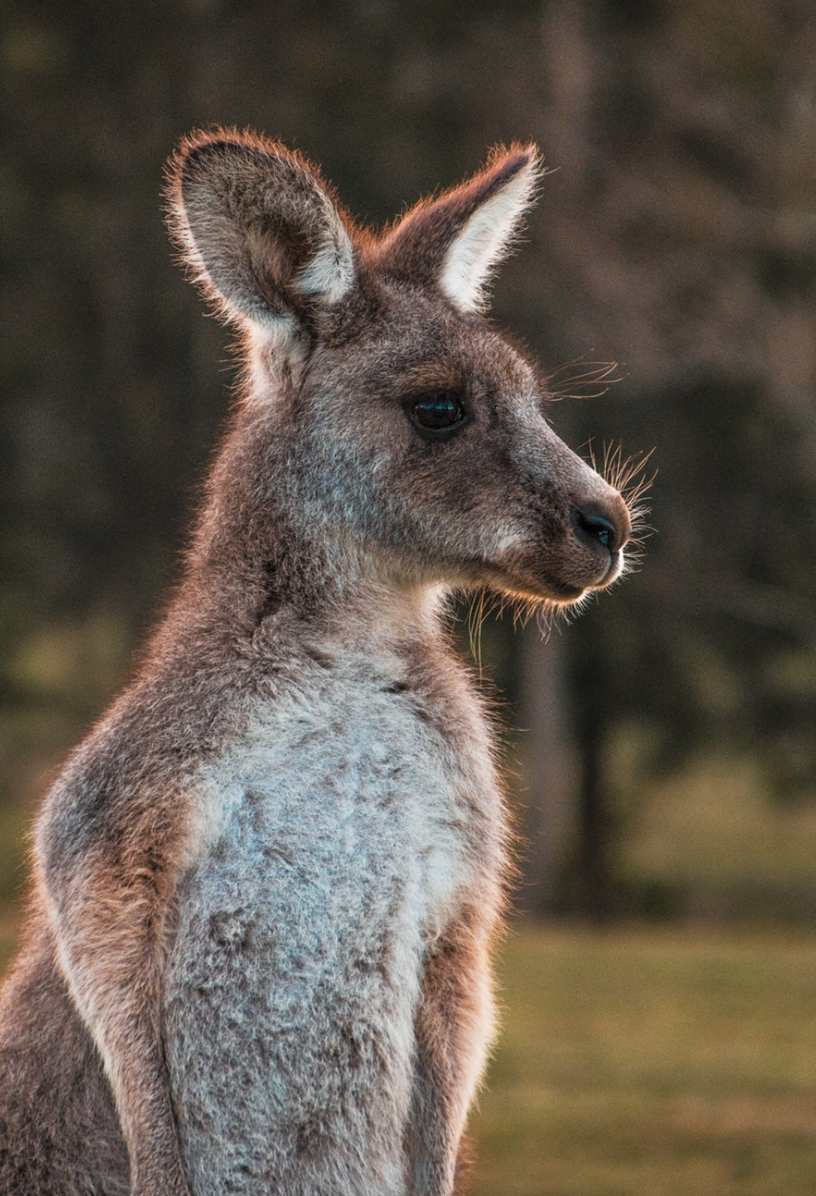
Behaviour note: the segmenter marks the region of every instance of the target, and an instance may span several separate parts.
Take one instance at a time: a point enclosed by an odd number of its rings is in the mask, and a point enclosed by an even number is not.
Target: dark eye
[[[410,414],[417,427],[430,432],[450,432],[465,421],[465,410],[459,398],[452,392],[440,392],[424,396],[414,401],[410,407]]]

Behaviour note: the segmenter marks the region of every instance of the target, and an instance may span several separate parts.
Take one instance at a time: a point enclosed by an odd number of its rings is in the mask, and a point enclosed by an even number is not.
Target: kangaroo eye
[[[417,400],[411,405],[410,412],[413,420],[420,428],[429,431],[451,431],[465,421],[465,413],[462,403],[455,394],[448,392],[441,392],[436,394],[425,396]]]

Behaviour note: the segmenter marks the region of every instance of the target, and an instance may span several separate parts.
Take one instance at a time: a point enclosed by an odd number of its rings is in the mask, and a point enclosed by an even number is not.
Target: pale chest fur
[[[290,855],[303,868],[319,868],[326,882],[346,885],[373,866],[394,859],[406,883],[414,886],[412,917],[425,936],[437,934],[455,908],[475,888],[484,900],[484,884],[500,866],[504,831],[502,807],[491,752],[491,734],[477,701],[459,676],[452,677],[434,693],[423,692],[377,668],[358,668],[353,660],[348,668],[338,667],[287,687],[277,696],[250,709],[244,723],[193,781],[194,873],[223,870],[226,860],[255,877],[259,858]]]
[[[251,1170],[270,1181],[283,1173],[282,1143],[293,1143],[306,1123],[344,1120],[340,1137],[352,1146],[357,1134],[371,1155],[370,1121],[377,1107],[384,1158],[399,1158],[398,1144],[410,1099],[414,1017],[425,953],[465,904],[476,900],[488,916],[498,899],[504,826],[489,750],[488,731],[472,698],[456,685],[432,699],[381,675],[347,669],[328,671],[251,712],[246,727],[197,778],[198,856],[181,888],[178,930],[166,987],[167,1048],[190,1166],[210,1156],[213,1137],[222,1143],[224,1182],[235,1183],[231,1142],[240,1140]],[[201,1184],[218,1184],[202,1162]]]

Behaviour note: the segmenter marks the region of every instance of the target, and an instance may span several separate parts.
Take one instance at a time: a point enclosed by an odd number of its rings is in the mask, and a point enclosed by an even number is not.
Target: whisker
[[[598,398],[605,394],[610,386],[621,380],[619,362],[595,362],[587,361],[579,357],[549,373],[546,378],[549,401],[560,401],[566,398]],[[579,372],[567,373],[577,367],[584,367]]]
[[[642,548],[642,542],[655,530],[646,521],[650,509],[644,499],[651,488],[657,475],[657,470],[647,472],[647,467],[654,453],[654,448],[645,453],[624,458],[620,445],[604,443],[601,466],[596,463],[594,448],[590,442],[588,449],[592,465],[606,481],[621,493],[628,507],[632,522],[632,530],[627,555],[627,559]]]

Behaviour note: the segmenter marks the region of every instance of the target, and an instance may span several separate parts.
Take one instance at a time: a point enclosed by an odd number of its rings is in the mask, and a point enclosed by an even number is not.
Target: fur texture
[[[37,825],[35,883],[28,940],[0,1003],[0,1191],[20,1196],[450,1196],[461,1166],[463,1125],[493,1034],[488,952],[502,913],[506,828],[489,723],[442,626],[444,600],[451,587],[486,586],[525,600],[568,604],[617,577],[631,524],[623,499],[556,437],[544,418],[542,387],[532,366],[476,313],[485,282],[529,200],[538,167],[529,147],[500,151],[474,180],[415,209],[380,239],[353,227],[314,168],[276,143],[230,130],[188,138],[170,167],[173,226],[195,278],[223,316],[243,330],[247,384],[208,483],[207,498],[174,602],[152,639],[137,677],[71,759],[45,803]]]

